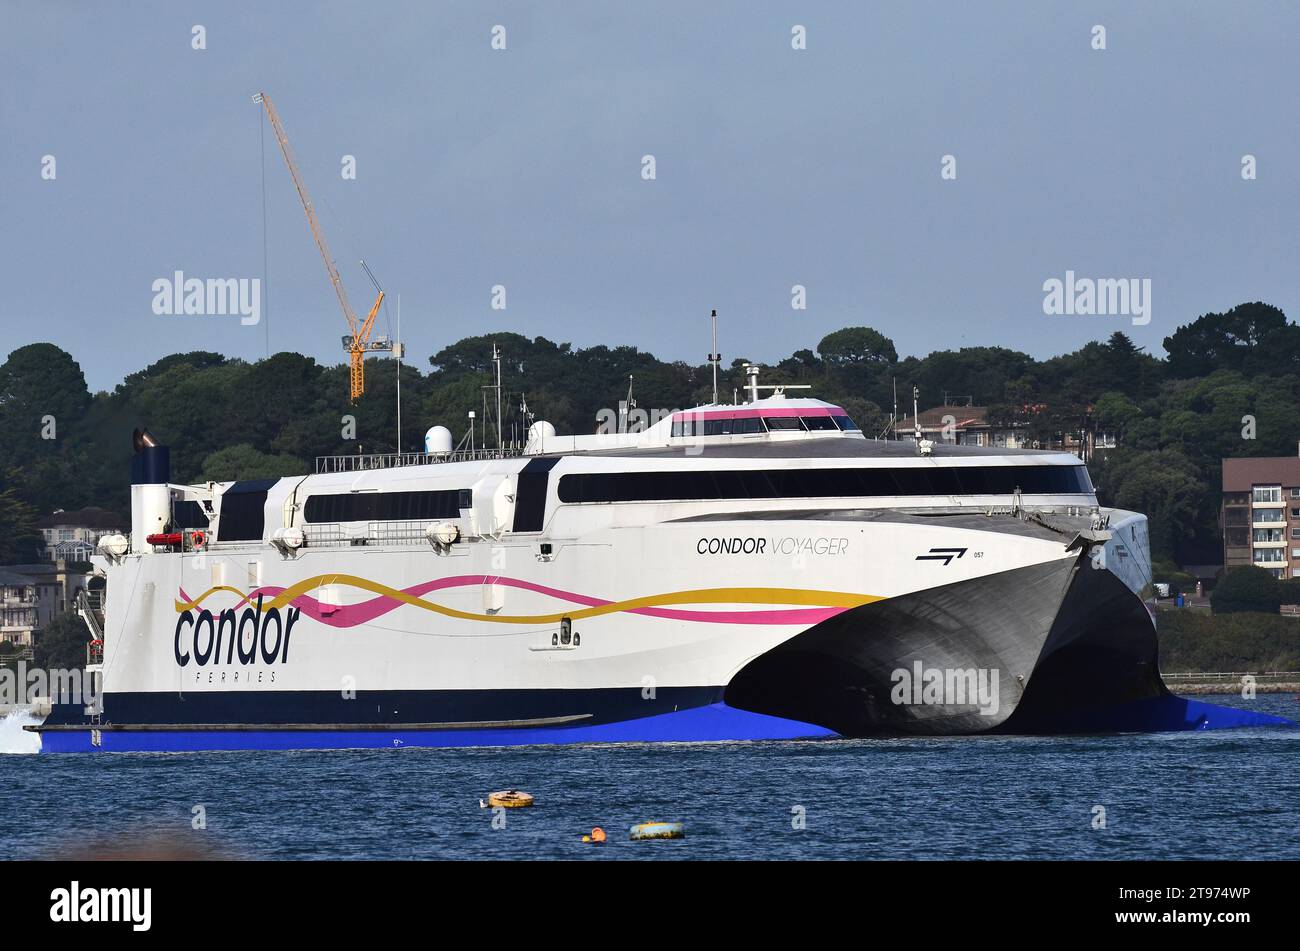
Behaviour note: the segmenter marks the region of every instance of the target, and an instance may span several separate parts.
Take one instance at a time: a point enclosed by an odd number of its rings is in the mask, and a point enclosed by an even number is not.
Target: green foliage
[[[1240,304],[1225,313],[1209,313],[1190,324],[1179,328],[1163,342],[1169,356],[1168,369],[1171,377],[1182,378],[1202,377],[1218,370],[1234,370],[1249,373],[1270,371],[1278,365],[1274,347],[1289,349],[1294,346],[1293,339],[1296,328],[1287,324],[1285,315],[1278,308],[1259,302]]]
[[[207,456],[202,465],[201,481],[217,481],[276,478],[305,473],[308,464],[298,458],[285,454],[272,455],[261,451],[246,443],[242,443],[219,450]]]
[[[892,364],[897,362],[898,356],[893,342],[876,330],[866,327],[850,327],[829,334],[820,341],[817,350],[823,360],[831,366],[851,366],[865,363]]]
[[[37,551],[43,543],[43,539],[36,527],[36,516],[33,508],[20,498],[15,488],[7,488],[0,492],[0,564],[11,564],[34,560]]]
[[[1211,606],[1215,614],[1254,612],[1277,614],[1281,603],[1283,591],[1276,578],[1267,570],[1251,565],[1231,569],[1219,580],[1211,594]]]
[[[1199,610],[1185,608],[1160,611],[1158,617],[1161,671],[1167,672],[1254,671],[1300,671],[1300,619],[1270,614],[1246,613],[1215,615]]]
[[[78,615],[68,612],[55,617],[37,636],[34,648],[34,663],[45,670],[83,668],[86,662],[86,646],[90,639],[89,629]]]
[[[1190,574],[1182,571],[1172,560],[1153,559],[1152,567],[1153,575],[1153,581],[1157,583],[1168,583],[1170,587],[1170,595],[1174,596],[1180,593],[1194,593],[1196,586],[1196,578]]]
[[[1196,466],[1178,449],[1150,451],[1121,450],[1110,454],[1094,473],[1103,501],[1122,509],[1146,513],[1149,518],[1150,541],[1153,557],[1171,559],[1179,546],[1195,537],[1198,526],[1213,521],[1216,504],[1215,497]]]

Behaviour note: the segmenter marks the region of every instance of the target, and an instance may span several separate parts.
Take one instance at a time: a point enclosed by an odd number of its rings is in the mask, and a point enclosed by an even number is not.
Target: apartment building
[[[1279,578],[1300,577],[1300,456],[1291,457],[1241,458],[1223,459],[1221,525],[1224,537],[1224,569],[1248,565],[1254,565],[1268,570]]]

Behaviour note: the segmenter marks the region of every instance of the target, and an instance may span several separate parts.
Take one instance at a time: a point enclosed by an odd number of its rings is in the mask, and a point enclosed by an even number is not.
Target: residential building
[[[1279,578],[1300,577],[1300,456],[1223,459],[1222,467],[1222,492],[1221,527],[1224,534],[1224,569],[1253,564],[1269,571]]]
[[[75,609],[78,592],[88,584],[89,574],[68,570],[67,562],[11,565],[0,567],[0,641],[9,641],[22,647],[31,647],[37,635],[56,616]]]
[[[1013,426],[997,426],[988,421],[988,407],[965,405],[944,405],[919,412],[922,437],[933,441],[987,447],[1025,448],[1027,444],[1023,430]],[[902,438],[909,438],[915,431],[916,425],[912,416],[906,416],[896,425],[895,430]]]
[[[946,404],[919,412],[922,437],[933,441],[985,447],[1057,449],[1072,452],[1086,460],[1091,460],[1096,452],[1116,448],[1117,442],[1114,433],[1086,430],[1065,430],[1046,440],[1031,437],[1026,423],[998,424],[990,421],[988,407]],[[916,430],[913,417],[907,416],[897,424],[896,431],[901,438],[908,438]],[[1047,410],[1044,403],[1021,407],[1020,414],[1024,419]]]
[[[112,532],[125,532],[129,530],[129,522],[117,515],[99,507],[89,507],[73,511],[59,510],[37,523],[45,540],[45,556],[52,561],[88,561],[99,538]]]

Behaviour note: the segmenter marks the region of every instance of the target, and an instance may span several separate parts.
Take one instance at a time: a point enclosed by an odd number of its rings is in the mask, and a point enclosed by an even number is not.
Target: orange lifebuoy
[[[205,534],[201,531],[196,531],[192,536],[192,542],[195,547],[203,547],[205,544]]]

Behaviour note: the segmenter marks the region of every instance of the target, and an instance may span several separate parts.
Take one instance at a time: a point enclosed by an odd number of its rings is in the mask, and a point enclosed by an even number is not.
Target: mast
[[[718,369],[721,357],[717,347],[717,312],[715,308],[711,312],[712,334],[712,346],[708,361],[712,366],[712,405],[718,405]]]
[[[504,449],[502,429],[502,390],[500,353],[494,340],[493,345],[493,357],[495,368],[496,427],[498,439],[498,452]]]

